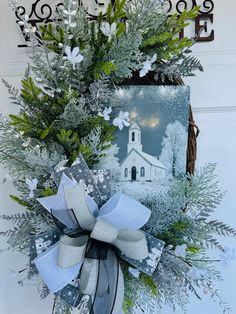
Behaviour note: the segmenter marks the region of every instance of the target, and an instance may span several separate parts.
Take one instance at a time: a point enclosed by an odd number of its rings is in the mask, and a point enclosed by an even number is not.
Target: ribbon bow
[[[82,179],[79,183],[63,174],[60,183],[57,194],[49,197],[39,198],[38,201],[59,220],[67,227],[83,231],[74,237],[63,235],[59,242],[37,257],[34,262],[48,287],[53,292],[59,291],[80,273],[80,290],[82,294],[90,295],[93,299],[93,309],[94,313],[101,313],[101,303],[102,305],[102,313],[117,314],[121,312],[124,293],[124,288],[123,275],[117,258],[117,254],[124,258],[131,260],[138,261],[146,259],[149,254],[147,241],[145,233],[139,229],[147,222],[150,216],[150,210],[137,201],[120,193],[113,195],[98,211],[98,206],[86,192],[86,185]],[[106,258],[103,262],[98,258],[93,258],[85,253],[94,245],[93,241],[98,244],[107,243],[107,254]]]

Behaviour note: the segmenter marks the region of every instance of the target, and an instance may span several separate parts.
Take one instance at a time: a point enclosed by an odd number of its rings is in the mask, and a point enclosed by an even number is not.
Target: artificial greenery
[[[198,6],[189,11],[185,10],[179,17],[175,14],[169,17],[165,10],[165,3],[147,0],[128,2],[124,0],[117,0],[114,7],[109,3],[105,17],[100,14],[96,21],[88,21],[85,10],[76,3],[66,0],[64,4],[64,9],[58,11],[54,22],[41,26],[39,31],[41,37],[40,46],[33,29],[22,16],[22,25],[29,30],[30,45],[32,49],[32,66],[27,68],[20,92],[5,81],[4,82],[11,96],[13,103],[21,106],[20,114],[10,115],[8,123],[8,135],[11,127],[14,132],[18,132],[26,142],[29,137],[37,145],[43,145],[47,151],[53,141],[65,156],[72,163],[79,153],[83,153],[90,166],[94,166],[98,161],[97,156],[101,156],[105,146],[113,139],[115,128],[93,116],[109,104],[109,99],[111,95],[112,85],[132,76],[133,71],[139,71],[144,61],[155,53],[157,54],[157,61],[153,66],[153,75],[175,79],[180,75],[192,75],[195,69],[202,69],[200,64],[194,57],[188,56],[190,47],[194,42],[187,38],[180,39],[176,36],[182,28],[188,25],[188,20],[195,17],[198,13]],[[74,70],[71,64],[65,59],[65,46],[73,48],[79,46],[84,59]],[[101,127],[102,122],[100,142],[94,153],[84,139],[90,135],[94,128]],[[103,22],[115,23],[116,28],[110,39],[102,32],[101,27]],[[19,151],[9,151],[9,155],[21,159]],[[66,23],[68,16],[64,11],[77,13],[70,16],[71,24]],[[12,0],[12,6],[16,9],[16,3]],[[2,162],[7,162],[4,155]]]

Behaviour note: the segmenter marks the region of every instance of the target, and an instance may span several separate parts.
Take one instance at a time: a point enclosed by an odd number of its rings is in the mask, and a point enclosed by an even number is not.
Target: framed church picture
[[[126,86],[117,89],[112,101],[114,106],[119,110],[129,113],[129,126],[117,132],[115,141],[117,149],[117,161],[114,165],[114,179],[117,189],[124,190],[130,194],[140,193],[140,188],[144,193],[149,193],[153,190],[162,189],[172,178],[180,176],[186,173],[186,162],[187,156],[188,134],[189,113],[190,105],[190,88],[186,86]]]

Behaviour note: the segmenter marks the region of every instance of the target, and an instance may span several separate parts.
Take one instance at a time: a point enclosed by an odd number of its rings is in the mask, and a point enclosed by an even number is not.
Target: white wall
[[[235,17],[236,7],[236,2],[232,0],[223,1],[215,0],[214,22],[215,38],[215,42],[197,44],[194,49],[195,54],[201,61],[204,67],[204,73],[199,73],[196,78],[187,79],[185,83],[191,85],[191,100],[194,111],[195,120],[201,131],[198,142],[198,164],[199,166],[209,162],[217,162],[217,172],[219,176],[220,185],[222,189],[227,192],[222,203],[214,217],[236,227],[236,215],[235,211],[236,199],[236,166],[235,162],[236,146],[236,54],[236,43],[234,30],[236,29],[236,21]],[[220,267],[225,281],[218,284],[221,291],[222,298],[229,303],[232,309],[232,313],[236,313],[236,301],[235,297],[236,279],[236,263],[233,263],[227,268]],[[203,295],[203,302],[199,301],[194,298],[191,299],[191,303],[188,308],[187,314],[196,314],[200,313],[205,314],[220,314],[223,312],[217,303],[214,303],[210,297]],[[236,248],[236,243],[235,239],[224,239],[225,246]],[[164,309],[161,314],[170,314],[173,312],[168,309]],[[178,314],[183,312],[177,311]]]
[[[234,32],[236,25],[235,13],[236,9],[236,2],[232,0],[223,1],[215,0],[215,20],[214,24],[215,34],[215,41],[211,43],[200,43],[194,49],[196,56],[200,58],[205,69],[205,73],[199,73],[196,77],[185,81],[190,85],[192,90],[192,105],[194,109],[195,119],[201,130],[198,143],[198,164],[202,165],[207,162],[218,162],[217,172],[218,172],[222,189],[228,191],[217,213],[216,217],[236,227],[235,201],[236,171],[235,159],[236,149],[236,94],[236,42]],[[14,271],[22,269],[27,261],[27,257],[22,256],[18,253],[3,252],[0,257],[0,314],[39,314],[51,312],[51,297],[45,301],[40,301],[37,294],[35,284],[27,285],[23,288],[18,288],[17,280],[25,275],[18,276]],[[21,36],[13,14],[8,7],[7,0],[0,0],[0,77],[5,78],[14,85],[18,85],[24,71],[26,63],[26,50],[15,47],[21,40]],[[232,313],[236,313],[236,302],[234,292],[235,288],[236,270],[234,263],[230,268],[222,269],[225,281],[219,285],[224,299],[228,301],[233,309]],[[210,313],[219,314],[223,311],[207,295],[201,303],[193,298],[186,314]],[[9,182],[4,185],[0,182],[0,213],[7,213],[18,210],[16,205],[9,199],[8,194],[13,193],[14,189]],[[18,110],[9,103],[7,92],[1,83],[0,86],[0,110],[5,115]],[[236,247],[235,240],[226,240],[225,245]],[[171,310],[163,309],[161,314],[172,314]],[[8,229],[1,221],[0,230]],[[21,0],[24,5],[33,2],[28,0]],[[1,238],[0,247],[4,249],[4,243]],[[2,176],[6,171],[1,169],[0,172]],[[176,313],[181,314],[181,310]]]

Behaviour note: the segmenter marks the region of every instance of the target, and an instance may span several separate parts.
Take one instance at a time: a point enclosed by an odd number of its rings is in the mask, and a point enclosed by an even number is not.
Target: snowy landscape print
[[[134,192],[160,188],[167,181],[186,172],[186,159],[188,132],[188,128],[190,97],[190,91],[189,87],[183,86],[126,86],[116,90],[113,100],[113,105],[116,105],[117,109],[129,112],[130,126],[124,128],[116,133],[115,146],[111,155],[116,154],[117,158],[113,158],[113,176],[116,182],[118,189],[132,190]]]

